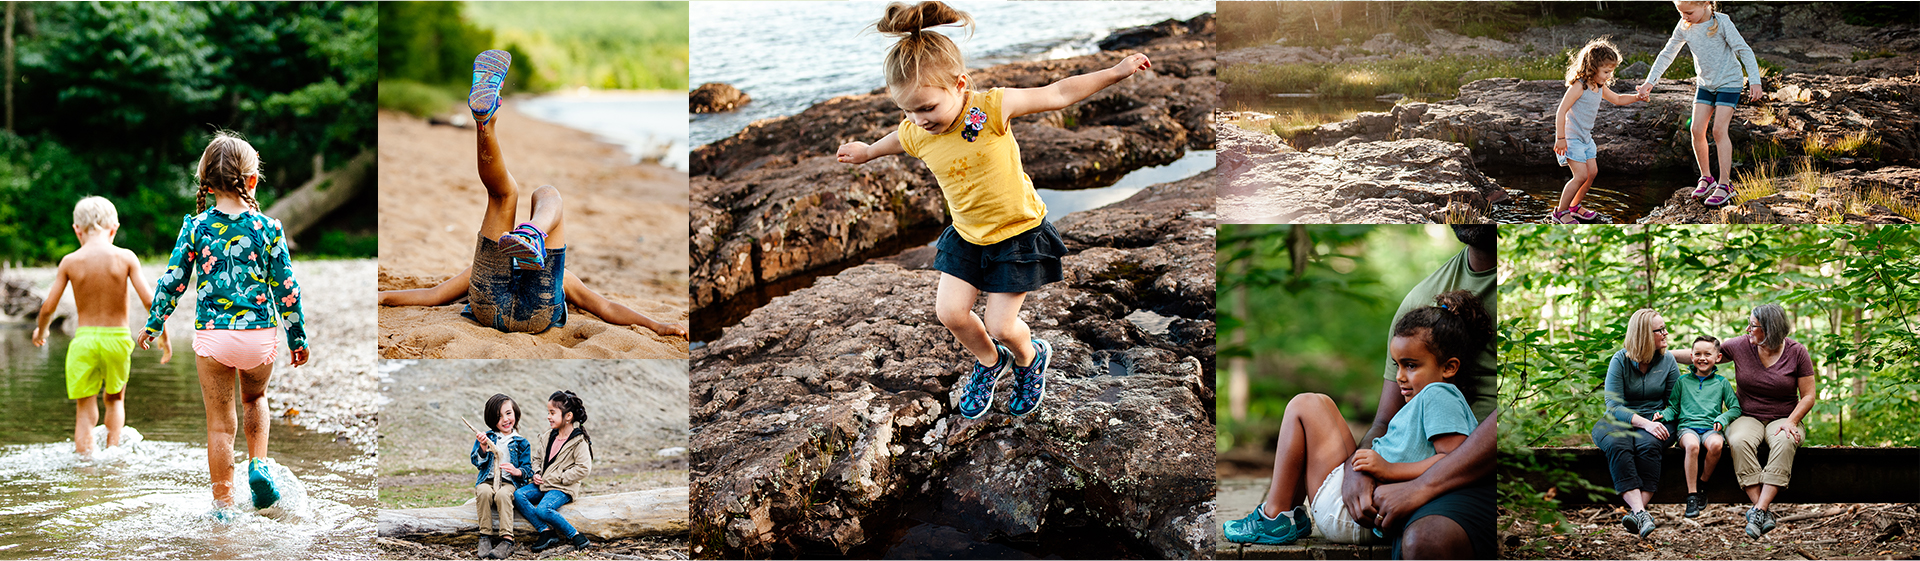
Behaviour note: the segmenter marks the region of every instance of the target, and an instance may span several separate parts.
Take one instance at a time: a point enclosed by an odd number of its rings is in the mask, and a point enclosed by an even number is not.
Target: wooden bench
[[[1803,447],[1796,452],[1791,484],[1780,492],[1773,501],[1781,503],[1897,503],[1920,502],[1920,448],[1814,447]],[[1611,490],[1613,483],[1604,454],[1596,447],[1542,447],[1535,451],[1565,453],[1571,470],[1596,485]],[[1686,489],[1682,447],[1676,444],[1664,451],[1663,469],[1658,488],[1651,499],[1655,503],[1685,503]],[[1735,480],[1731,450],[1724,450],[1708,482],[1701,489],[1712,503],[1747,503],[1748,499]],[[1565,505],[1595,504],[1583,493],[1561,488],[1556,497]],[[1503,473],[1500,477],[1519,477],[1529,482],[1537,490],[1545,490],[1548,485],[1538,473]],[[1619,502],[1619,495],[1609,492],[1603,497],[1608,503]],[[1762,444],[1757,454],[1765,462],[1767,446]]]
[[[1330,543],[1315,537],[1301,540],[1293,545],[1281,546],[1237,544],[1220,540],[1215,552],[1215,559],[1274,560],[1382,560],[1391,558],[1391,545],[1366,546]]]

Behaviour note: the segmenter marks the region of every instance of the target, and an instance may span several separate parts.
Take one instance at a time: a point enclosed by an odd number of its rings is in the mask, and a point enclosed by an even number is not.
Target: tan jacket
[[[592,454],[587,433],[576,423],[566,442],[558,444],[559,448],[557,455],[548,455],[555,445],[553,441],[558,431],[549,431],[546,447],[542,452],[541,457],[544,461],[538,473],[546,483],[539,485],[541,492],[559,490],[576,500],[582,496],[581,481],[588,476],[592,467]]]

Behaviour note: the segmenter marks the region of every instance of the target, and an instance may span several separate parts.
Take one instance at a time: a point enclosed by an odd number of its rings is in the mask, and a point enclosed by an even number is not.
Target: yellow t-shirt
[[[1046,209],[1023,170],[1018,146],[1001,109],[1003,89],[995,88],[984,93],[968,91],[967,108],[962,112],[961,123],[945,134],[935,135],[903,118],[898,128],[898,137],[907,154],[922,160],[934,172],[951,213],[955,230],[969,243],[985,246],[999,242],[1039,226],[1046,215]]]

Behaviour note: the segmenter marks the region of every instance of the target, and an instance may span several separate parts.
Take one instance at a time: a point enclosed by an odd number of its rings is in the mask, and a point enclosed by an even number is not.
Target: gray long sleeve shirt
[[[1757,86],[1761,84],[1761,73],[1752,49],[1744,40],[1728,17],[1723,13],[1716,12],[1711,20],[1690,26],[1683,21],[1676,25],[1669,40],[1659,55],[1648,77],[1649,82],[1661,77],[1678,54],[1682,43],[1693,52],[1696,73],[1696,86],[1707,90],[1736,89],[1751,84]]]
[[[1622,429],[1631,428],[1631,418],[1636,414],[1648,419],[1668,406],[1668,400],[1672,389],[1681,374],[1673,355],[1662,348],[1652,359],[1653,367],[1644,373],[1623,349],[1615,354],[1609,363],[1603,386],[1603,395],[1606,417]]]

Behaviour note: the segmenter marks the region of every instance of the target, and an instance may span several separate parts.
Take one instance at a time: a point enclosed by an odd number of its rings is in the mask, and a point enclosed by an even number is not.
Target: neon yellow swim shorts
[[[134,344],[126,327],[81,326],[68,347],[65,368],[69,399],[79,399],[96,395],[102,392],[115,394],[123,392],[129,378],[130,354]]]

